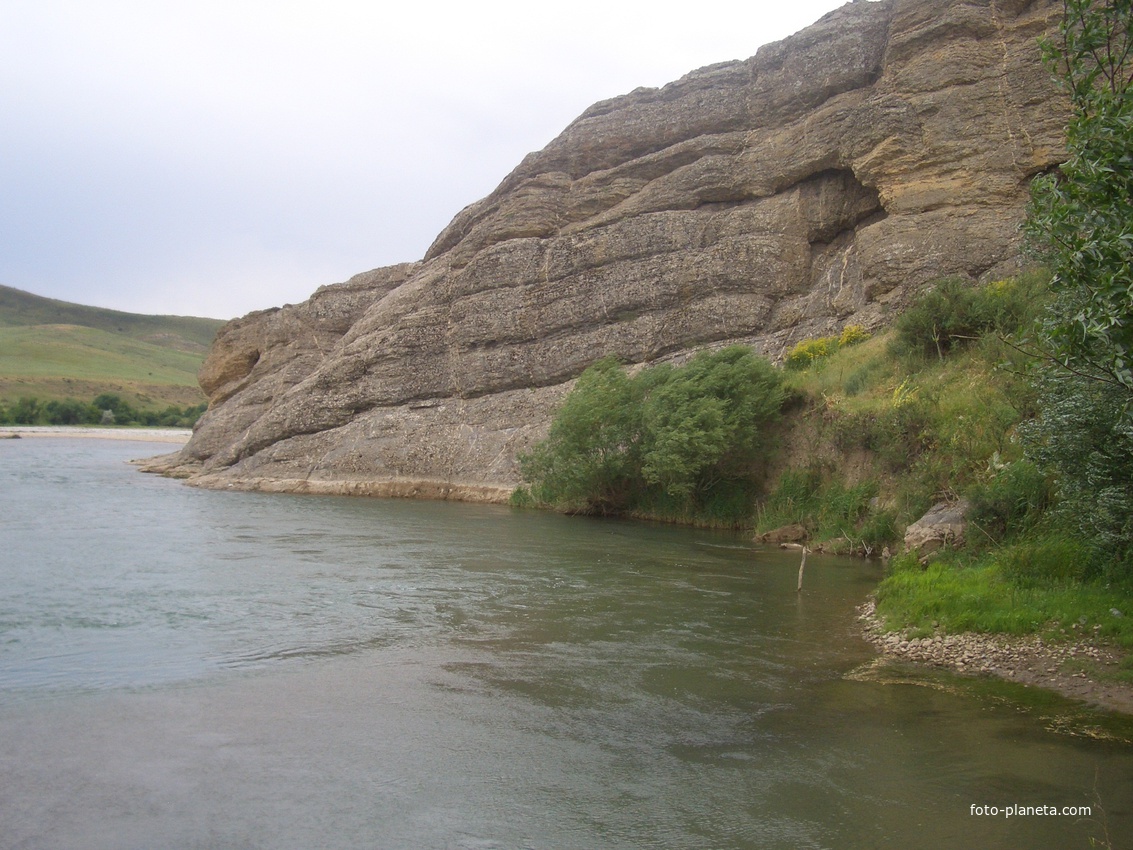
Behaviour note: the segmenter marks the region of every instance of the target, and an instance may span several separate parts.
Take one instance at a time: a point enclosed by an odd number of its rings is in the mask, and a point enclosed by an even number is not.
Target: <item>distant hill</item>
[[[193,317],[144,315],[87,306],[42,297],[15,288],[0,286],[0,401],[10,402],[27,395],[46,400],[72,398],[87,401],[104,392],[115,393],[141,409],[177,404],[183,406],[205,401],[197,382],[197,371],[223,320]]]
[[[100,330],[149,342],[160,347],[198,353],[203,357],[224,320],[192,317],[137,314],[81,305],[44,297],[0,284],[0,327],[48,325],[73,325]]]

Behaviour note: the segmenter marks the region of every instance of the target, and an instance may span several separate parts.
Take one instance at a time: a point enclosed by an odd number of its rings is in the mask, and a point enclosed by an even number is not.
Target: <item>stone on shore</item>
[[[919,558],[923,558],[945,547],[963,545],[967,522],[966,518],[971,506],[967,500],[962,499],[954,503],[944,502],[936,504],[922,517],[906,529],[904,540],[906,550],[916,552]]]

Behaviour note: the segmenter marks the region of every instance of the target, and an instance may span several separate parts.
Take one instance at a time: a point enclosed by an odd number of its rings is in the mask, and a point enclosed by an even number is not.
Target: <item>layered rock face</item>
[[[880,327],[927,282],[950,274],[976,278],[1010,273],[1019,261],[1020,233],[1030,178],[1060,162],[1067,107],[1040,59],[1037,39],[1055,28],[1062,6],[1052,0],[857,0],[748,60],[704,68],[660,89],[643,89],[594,105],[543,150],[527,157],[491,195],[460,212],[419,262],[376,270],[319,290],[304,304],[249,315],[223,327],[200,375],[211,405],[188,445],[161,468],[211,486],[465,498],[499,498],[518,482],[516,455],[544,434],[557,403],[587,364],[612,353],[630,364],[682,358],[694,350],[739,342],[775,357],[799,339],[834,333],[847,324]]]

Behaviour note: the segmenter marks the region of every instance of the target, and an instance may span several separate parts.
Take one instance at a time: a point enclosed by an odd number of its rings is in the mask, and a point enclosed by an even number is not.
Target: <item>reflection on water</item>
[[[0,444],[0,505],[5,541],[0,563],[0,768],[8,778],[0,787],[0,846],[633,848],[1084,847],[1102,834],[1098,819],[973,817],[970,805],[1103,805],[1110,834],[1133,834],[1133,750],[1125,743],[1050,733],[1050,715],[1073,716],[1064,703],[1028,709],[1006,692],[914,672],[901,684],[857,674],[874,656],[856,634],[853,610],[877,581],[875,566],[821,557],[808,564],[807,590],[796,595],[797,559],[754,549],[738,537],[641,524],[604,522],[469,505],[205,492],[136,473],[120,461],[160,450],[160,446],[29,440]],[[1093,723],[1127,739],[1128,724],[1094,715],[1072,721],[1078,730]]]

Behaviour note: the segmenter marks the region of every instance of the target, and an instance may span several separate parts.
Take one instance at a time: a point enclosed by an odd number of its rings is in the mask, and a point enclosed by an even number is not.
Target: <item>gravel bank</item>
[[[1085,637],[1052,643],[1043,640],[1040,636],[1014,637],[970,633],[940,634],[922,638],[910,638],[907,632],[886,632],[876,614],[875,603],[871,600],[858,608],[864,634],[883,656],[948,669],[961,674],[995,676],[1027,685],[1046,688],[1103,709],[1133,714],[1133,685],[1100,680],[1098,674],[1116,668],[1123,656],[1109,648],[1095,644]]]

